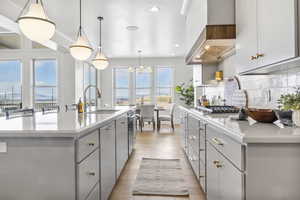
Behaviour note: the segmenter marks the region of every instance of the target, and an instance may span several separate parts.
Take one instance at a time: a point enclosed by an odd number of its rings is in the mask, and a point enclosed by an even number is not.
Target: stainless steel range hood
[[[236,24],[230,24],[226,25],[207,25],[206,26],[200,35],[190,51],[186,57],[185,61],[187,65],[200,64],[208,64],[217,63],[223,60],[229,54],[233,51],[235,47],[236,31]]]

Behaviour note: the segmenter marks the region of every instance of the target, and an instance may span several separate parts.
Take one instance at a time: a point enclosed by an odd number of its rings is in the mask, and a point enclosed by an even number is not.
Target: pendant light
[[[69,47],[71,55],[76,59],[82,61],[88,59],[91,55],[93,50],[83,30],[82,25],[82,19],[81,8],[82,10],[81,0],[80,1],[80,24],[79,29],[77,35],[77,39],[75,43],[74,43]]]
[[[33,3],[30,4],[31,0],[28,0],[21,12],[17,20],[17,22],[22,33],[28,38],[33,41],[35,41],[41,43],[46,42],[52,38],[55,32],[55,27],[56,27],[55,23],[48,18],[45,12],[44,6],[42,0],[37,0]]]
[[[93,64],[96,69],[101,70],[105,69],[109,64],[107,57],[102,53],[102,30],[101,28],[103,17],[99,16],[101,17],[96,18],[99,20],[99,30],[100,34],[99,41],[99,45],[98,50],[96,56],[92,61]]]
[[[138,51],[139,55],[139,63],[137,71],[141,73],[144,72],[152,73],[150,72],[152,72],[152,68],[149,66],[150,67],[146,67],[143,65],[142,64],[141,59],[142,61],[141,55],[142,51],[140,50]]]
[[[141,64],[141,55],[142,51],[140,50],[138,50],[139,57],[138,60],[138,66],[137,71],[141,73],[144,72],[145,67]]]

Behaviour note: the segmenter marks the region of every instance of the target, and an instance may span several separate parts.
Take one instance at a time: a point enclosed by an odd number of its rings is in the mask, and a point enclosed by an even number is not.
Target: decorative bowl
[[[277,120],[275,113],[272,109],[259,109],[249,108],[247,109],[246,110],[246,114],[255,120],[259,122],[266,123],[272,123]]]

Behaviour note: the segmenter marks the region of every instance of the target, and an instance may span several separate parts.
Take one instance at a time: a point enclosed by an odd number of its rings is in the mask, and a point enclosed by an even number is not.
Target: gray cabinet
[[[236,3],[237,41],[237,48],[236,52],[237,56],[238,71],[240,73],[264,66],[276,63],[296,57],[298,54],[297,50],[298,46],[297,42],[298,38],[297,31],[297,22],[298,24],[297,15],[298,9],[296,0],[237,0]]]
[[[122,170],[125,165],[128,158],[128,130],[127,115],[124,115],[122,116],[116,120],[116,174],[117,178],[118,178]]]
[[[115,143],[116,139],[115,134],[115,120],[107,125],[101,128],[100,129],[100,152],[101,164],[100,162],[101,170],[101,181],[100,179],[101,187],[101,200],[107,200],[113,188],[116,181],[116,154],[115,149],[116,151]]]
[[[94,152],[91,155],[78,165],[78,200],[85,200],[88,195],[93,187],[99,182],[99,174],[100,170],[99,169],[99,152],[98,150]]]
[[[195,116],[182,110],[181,111],[181,145],[193,170],[194,173],[202,187],[203,191],[206,192],[206,141],[205,143],[206,137],[206,126],[204,122]]]
[[[207,200],[242,200],[244,196],[243,189],[244,178],[244,174],[234,167],[231,162],[230,162],[214,148],[215,147],[208,142],[207,149]]]

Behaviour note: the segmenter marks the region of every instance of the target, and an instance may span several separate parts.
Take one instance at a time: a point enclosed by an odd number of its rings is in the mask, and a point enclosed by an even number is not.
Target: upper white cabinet
[[[186,15],[186,37],[187,35],[186,41],[187,53],[189,52],[197,40],[203,30],[205,29],[206,25],[214,25],[231,24],[235,24],[235,11],[234,4],[235,0],[191,0],[190,2],[189,8]]]
[[[297,31],[297,4],[296,0],[236,0],[236,18],[237,34],[236,53],[238,72],[241,73],[261,67],[276,63],[296,57],[298,54],[298,47],[297,40],[298,36]]]

